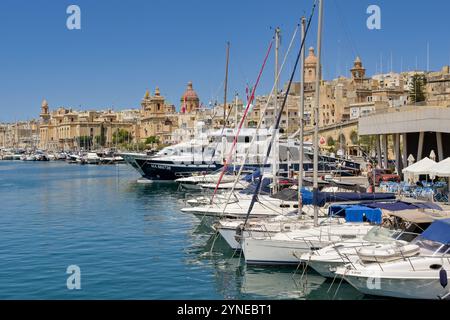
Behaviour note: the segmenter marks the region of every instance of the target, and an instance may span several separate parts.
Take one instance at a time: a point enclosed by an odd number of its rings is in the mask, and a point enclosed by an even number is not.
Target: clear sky
[[[147,0],[1,0],[0,5],[0,122],[30,119],[38,115],[42,99],[47,98],[51,109],[62,106],[84,109],[100,109],[110,107],[114,109],[137,108],[147,88],[152,92],[157,85],[165,97],[179,108],[181,96],[188,81],[192,81],[203,103],[223,99],[226,41],[231,41],[229,91],[229,98],[237,91],[243,97],[246,83],[254,83],[274,28],[280,25],[282,32],[281,57],[285,53],[294,29],[302,15],[309,15],[313,0],[191,0],[187,1]],[[427,42],[430,48],[430,70],[436,70],[450,63],[450,21],[448,17],[450,2],[446,0],[413,1],[401,0],[325,0],[323,48],[323,66],[324,78],[331,79],[339,75],[346,75],[356,55],[360,55],[369,75],[379,71],[382,59],[383,72],[390,71],[392,65],[394,71],[427,68]],[[369,30],[366,25],[367,16],[366,9],[371,3],[381,7],[381,30]],[[71,3],[81,7],[81,30],[66,29],[67,8]],[[256,94],[268,93],[273,85],[274,63],[272,54]],[[306,46],[316,46],[317,13]],[[293,52],[282,78],[283,83],[289,78],[294,56]]]

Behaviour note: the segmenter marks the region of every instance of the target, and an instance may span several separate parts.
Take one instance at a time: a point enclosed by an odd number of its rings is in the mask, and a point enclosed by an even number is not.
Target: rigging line
[[[275,130],[278,130],[281,120],[283,110],[286,104],[287,100],[293,80],[301,55],[302,50],[304,46],[306,37],[308,33],[315,10],[317,4],[317,0],[315,0],[313,5],[311,14],[308,20],[307,26],[305,32],[305,36],[302,41],[291,76],[288,85],[282,105],[277,116],[276,123],[274,124],[274,128],[270,143],[269,144],[263,166],[264,167],[267,163],[271,151],[275,136]],[[243,228],[244,230],[246,225],[250,214],[256,201],[258,193],[262,183],[262,177],[260,176],[257,187],[256,187],[244,222]]]
[[[272,98],[274,97],[274,92],[276,89],[276,84],[284,68],[286,62],[290,52],[296,36],[299,28],[299,24],[296,27],[290,43],[287,51],[285,55],[276,79],[277,81],[275,81],[270,94],[269,93],[268,99],[264,107],[260,112],[260,118],[256,129],[252,137],[252,139],[241,163],[244,164],[247,160],[250,150],[257,138],[257,133],[261,126],[266,110],[267,110]],[[241,166],[228,197],[227,201],[225,202],[225,206],[223,212],[224,213],[227,205],[230,200],[231,196],[233,193],[241,175],[243,170],[243,166]]]
[[[350,32],[351,31],[348,31],[347,25],[342,17],[342,12],[336,0],[332,1],[335,5],[338,17],[338,19],[340,23],[348,42],[355,57],[358,56],[359,56],[359,54],[354,42],[353,43],[352,38]]]
[[[250,99],[247,104],[246,108],[242,117],[231,148],[228,155],[227,159],[226,159],[220,176],[211,199],[212,204],[215,194],[217,193],[218,187],[228,166],[228,164],[231,160],[232,155],[239,136],[240,131],[242,127],[248,112],[251,104],[253,101],[255,96],[255,92],[258,85],[263,72],[270,53],[273,45],[274,39],[272,38],[265,57],[262,66],[260,70],[254,87],[253,88],[252,93]]]

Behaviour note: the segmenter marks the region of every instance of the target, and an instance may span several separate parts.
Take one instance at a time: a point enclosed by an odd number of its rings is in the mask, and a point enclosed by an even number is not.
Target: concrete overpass
[[[440,161],[450,156],[450,108],[446,107],[424,106],[404,106],[406,107],[392,108],[387,112],[368,116],[360,118],[358,122],[358,129],[359,135],[376,135],[378,160],[385,167],[387,167],[387,156],[382,163],[381,158],[381,154],[388,154],[388,136],[392,134],[394,143],[394,148],[393,152],[396,160],[396,170],[401,173],[402,168],[407,166],[407,159],[409,155],[413,155],[416,161],[428,156],[433,149],[437,157],[435,161]]]

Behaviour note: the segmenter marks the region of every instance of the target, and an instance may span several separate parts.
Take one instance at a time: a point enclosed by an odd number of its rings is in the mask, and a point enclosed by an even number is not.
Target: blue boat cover
[[[438,210],[442,210],[442,208],[438,205],[430,202],[426,202],[422,203],[423,202],[412,203],[401,201],[396,201],[394,202],[383,202],[365,203],[364,205],[371,208],[378,208],[393,211],[412,210],[420,208]]]
[[[356,201],[384,200],[391,200],[395,199],[395,193],[366,193],[344,192],[317,192],[317,202],[316,200],[317,205],[323,207],[327,203],[335,202]]]
[[[365,206],[359,205],[332,205],[329,209],[329,215],[340,216],[345,218],[347,222],[364,222],[366,221],[377,224],[382,224],[382,213],[381,209],[377,208],[370,208]]]
[[[261,173],[260,169],[256,169],[253,173],[247,175],[241,180],[247,181],[245,182],[249,182],[253,181],[261,175]]]
[[[312,205],[313,203],[313,192],[303,187],[301,190],[302,198],[302,204],[305,205]]]
[[[444,219],[440,220],[435,220],[421,235],[423,238],[445,244],[447,245],[450,244],[450,219]]]

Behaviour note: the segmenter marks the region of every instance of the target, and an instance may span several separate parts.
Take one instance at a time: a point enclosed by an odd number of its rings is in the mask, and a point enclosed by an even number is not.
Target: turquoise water
[[[311,271],[304,278],[292,268],[262,268],[246,267],[219,238],[215,243],[212,252],[212,232],[207,226],[199,225],[199,218],[179,212],[188,194],[178,191],[176,183],[147,185],[135,183],[139,176],[127,165],[111,166],[82,166],[56,162],[12,162],[0,161],[0,299],[287,299],[362,299],[361,295],[346,283],[342,283],[335,297],[338,282],[329,290],[331,283]],[[65,271],[69,265],[78,265],[81,271],[81,290],[68,290],[66,283],[68,276]]]

